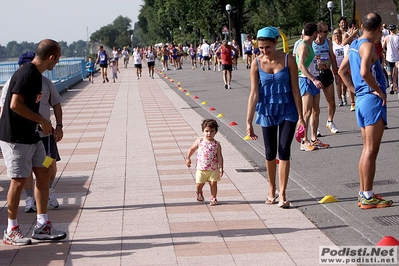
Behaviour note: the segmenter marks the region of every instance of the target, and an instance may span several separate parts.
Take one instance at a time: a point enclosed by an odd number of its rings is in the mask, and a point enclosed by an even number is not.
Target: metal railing
[[[60,92],[66,89],[66,88],[75,84],[86,77],[86,64],[84,59],[80,58],[75,59],[61,59],[52,71],[46,71],[42,74],[51,80],[52,80],[58,91]],[[4,84],[14,73],[19,67],[17,63],[6,63],[4,64],[0,64],[0,84]]]

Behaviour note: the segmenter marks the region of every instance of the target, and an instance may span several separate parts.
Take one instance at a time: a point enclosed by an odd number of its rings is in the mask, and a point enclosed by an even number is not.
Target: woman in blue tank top
[[[302,114],[302,105],[298,83],[298,68],[293,57],[275,49],[278,41],[279,31],[273,27],[267,27],[258,31],[257,37],[260,54],[252,63],[250,72],[251,84],[251,91],[249,96],[247,112],[247,134],[252,140],[256,140],[258,137],[254,132],[252,124],[255,110],[257,111],[256,123],[261,125],[264,140],[267,172],[269,181],[269,190],[266,204],[273,204],[279,202],[279,206],[283,208],[289,208],[290,204],[285,195],[290,166],[290,159],[291,145],[295,132],[296,126],[304,126]],[[277,150],[280,159],[279,168],[279,195],[276,197],[276,160]]]

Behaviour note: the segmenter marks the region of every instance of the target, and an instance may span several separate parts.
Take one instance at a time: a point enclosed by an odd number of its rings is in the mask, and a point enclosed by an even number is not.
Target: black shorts
[[[60,161],[61,159],[59,155],[58,148],[53,135],[49,135],[40,139],[42,140],[47,156],[48,155],[52,158],[57,160],[55,161]]]
[[[245,51],[245,54],[248,55],[252,55],[252,51]]]
[[[137,68],[142,69],[142,64],[134,64],[134,67]]]
[[[203,56],[203,60],[205,61],[209,61],[210,59],[210,57],[208,56]]]
[[[155,62],[147,62],[147,66],[150,67],[151,67],[155,66]]]
[[[232,71],[232,65],[224,64],[222,64],[222,71]]]
[[[326,87],[327,87],[334,83],[334,77],[332,72],[331,69],[325,69],[320,72],[320,76],[319,79],[325,88]]]
[[[108,64],[100,64],[100,68],[107,68],[108,66]]]

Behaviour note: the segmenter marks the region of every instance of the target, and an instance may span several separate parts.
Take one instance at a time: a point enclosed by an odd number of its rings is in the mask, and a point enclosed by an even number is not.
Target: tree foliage
[[[233,7],[230,15],[233,38],[240,41],[240,34],[245,33],[256,34],[257,30],[263,27],[270,25],[278,27],[288,34],[299,34],[304,24],[308,22],[329,21],[329,12],[326,6],[328,0],[303,0],[299,1],[285,0],[204,0],[199,2],[191,0],[182,1],[178,0],[144,0],[135,28],[135,34],[142,44],[150,45],[156,43],[175,42],[179,43],[196,42],[203,38],[214,40],[219,37],[222,38],[221,30],[223,26],[228,26],[228,15],[225,8],[228,3]],[[353,2],[347,0],[346,7],[351,8]],[[340,6],[340,0],[333,0],[336,7]],[[340,10],[337,8],[332,11],[337,17]],[[351,18],[352,10],[347,10],[347,16]]]
[[[93,33],[90,37],[90,41],[95,42],[99,42],[109,47],[116,47],[120,48],[124,46],[130,45],[131,41],[130,37],[133,32],[131,28],[131,24],[132,22],[130,18],[126,17],[118,16],[112,23],[102,27],[98,30]]]
[[[99,42],[109,47],[138,46],[145,46],[169,42],[198,44],[203,39],[213,40],[226,37],[221,34],[223,26],[228,26],[229,18],[232,31],[232,37],[242,44],[241,33],[256,34],[258,29],[268,26],[276,26],[285,32],[288,36],[299,35],[303,26],[307,22],[313,22],[324,21],[330,25],[330,14],[327,5],[328,0],[303,0],[299,1],[285,0],[203,0],[199,1],[189,0],[184,1],[178,0],[143,0],[137,22],[132,27],[132,21],[127,17],[118,16],[112,23],[102,27],[90,36],[90,42]],[[33,43],[11,41],[4,47],[0,45],[0,58],[18,57],[21,53],[34,50],[37,45]],[[65,42],[60,42],[62,49],[62,55],[68,57],[88,55],[88,43],[80,40],[69,45]],[[334,25],[339,26],[337,21],[341,14],[341,0],[333,0],[335,7],[332,11]],[[346,0],[344,10],[345,17],[351,18],[353,13],[353,0]],[[225,8],[228,3],[233,7],[229,16]],[[393,0],[397,7],[399,0]]]

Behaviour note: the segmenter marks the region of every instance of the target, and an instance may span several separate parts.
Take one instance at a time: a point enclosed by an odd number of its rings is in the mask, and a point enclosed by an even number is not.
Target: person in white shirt
[[[157,56],[155,51],[154,50],[152,46],[149,46],[146,54],[148,70],[149,72],[149,77],[153,77],[151,78],[154,79],[154,72],[155,60]]]
[[[124,67],[127,68],[128,63],[129,59],[129,51],[128,51],[126,46],[125,46],[122,51],[123,59],[124,63]]]
[[[390,34],[385,37],[384,39],[383,46],[383,51],[386,48],[385,60],[388,77],[389,87],[390,87],[390,91],[393,92],[392,76],[393,68],[395,67],[395,63],[399,61],[399,37],[396,33],[396,25],[392,24],[391,23],[388,27]]]
[[[336,59],[337,66],[338,70],[343,60],[346,55],[349,48],[349,44],[343,45],[342,42],[342,33],[340,29],[334,29],[333,34],[333,42],[332,40],[333,47],[333,51],[335,55]],[[339,100],[339,102],[338,106],[346,106],[347,104],[347,100],[346,96],[347,92],[347,88],[343,82],[339,79],[335,79],[337,96]],[[354,102],[354,95],[352,92],[348,92],[350,93],[350,98],[351,102]]]
[[[141,77],[142,69],[142,61],[143,57],[141,52],[140,51],[139,47],[136,47],[133,54],[134,65],[136,69],[137,79],[137,80]]]
[[[248,34],[246,37],[246,39],[243,44],[244,53],[246,56],[246,68],[249,69],[250,69],[252,61],[253,47],[252,39],[251,35]]]
[[[206,40],[204,40],[204,42],[201,46],[201,52],[203,59],[203,64],[202,68],[205,72],[205,66],[207,63],[208,69],[209,70],[211,70],[210,65],[210,47]]]

